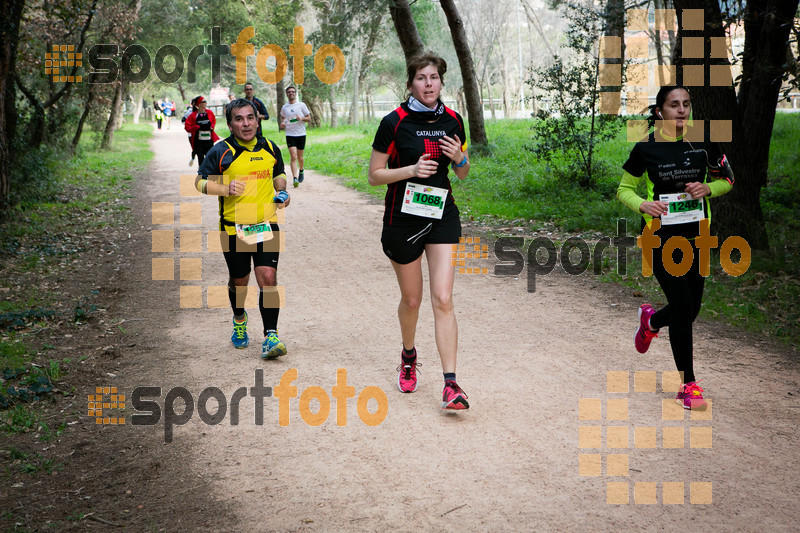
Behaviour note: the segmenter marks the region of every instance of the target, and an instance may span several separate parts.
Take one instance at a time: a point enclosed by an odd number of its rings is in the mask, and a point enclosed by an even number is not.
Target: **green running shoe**
[[[287,354],[287,349],[284,343],[278,338],[277,333],[270,331],[262,344],[262,359],[273,359]]]
[[[236,349],[242,349],[247,347],[249,343],[249,338],[247,332],[248,315],[245,311],[245,317],[243,322],[237,322],[234,317],[233,322],[233,332],[231,337],[231,341]]]

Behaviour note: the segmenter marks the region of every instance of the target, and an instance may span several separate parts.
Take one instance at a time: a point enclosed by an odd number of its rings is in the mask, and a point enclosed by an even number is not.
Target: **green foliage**
[[[12,433],[19,433],[31,431],[37,428],[40,420],[39,416],[33,408],[24,404],[18,404],[0,415],[1,426],[4,431]]]
[[[67,426],[65,422],[63,422],[54,430],[50,429],[48,425],[43,421],[40,426],[40,434],[39,439],[43,442],[50,442],[57,439],[62,435],[65,430]]]
[[[7,381],[14,378],[18,375],[24,373],[24,365],[28,360],[29,350],[26,344],[19,340],[14,339],[14,335],[11,335],[9,340],[0,340],[0,370],[2,374],[3,381]]]
[[[93,143],[87,135],[83,137],[76,154],[71,157],[63,150],[56,150],[45,145],[39,149],[30,149],[26,168],[18,170],[20,176],[31,176],[27,183],[15,190],[16,202],[7,218],[0,225],[0,250],[29,256],[28,269],[36,269],[42,261],[48,261],[54,256],[75,253],[82,250],[82,244],[67,233],[82,233],[104,223],[100,214],[119,214],[124,210],[121,202],[127,195],[133,179],[131,169],[144,167],[153,156],[145,142],[151,133],[150,124],[126,125],[120,130],[111,151],[92,151]],[[78,217],[90,213],[93,217]]]
[[[35,474],[39,472],[43,472],[49,474],[56,470],[62,470],[63,464],[57,463],[55,459],[47,459],[38,453],[27,453],[11,445],[7,450],[12,463],[17,465],[20,471],[25,474]]]
[[[638,223],[634,215],[613,199],[622,170],[607,173],[597,179],[594,188],[587,191],[574,182],[564,183],[552,170],[552,166],[536,157],[532,151],[526,149],[535,119],[486,121],[487,135],[493,140],[489,154],[470,149],[471,169],[468,178],[461,181],[453,179],[453,192],[464,215],[481,220],[508,220],[527,225],[552,221],[566,230],[600,229],[610,232],[618,218],[630,217],[633,222]],[[340,177],[344,184],[381,199],[385,193],[385,187],[371,187],[367,182],[368,164],[372,141],[379,122],[373,121],[355,127],[319,128],[309,139],[306,154],[307,166],[329,175]],[[598,155],[608,169],[620,169],[630,148],[626,143],[624,131],[619,131],[615,139],[600,147]]]
[[[777,113],[775,120],[770,148],[769,175],[767,186],[761,192],[761,202],[773,251],[779,255],[794,245],[794,255],[797,255],[797,237],[800,232],[800,218],[796,217],[800,202],[800,153],[797,149],[800,145],[800,115],[787,113]]]
[[[597,147],[596,159],[608,170],[598,176],[592,188],[584,189],[575,182],[564,182],[547,162],[538,158],[528,149],[530,133],[535,123],[536,119],[487,121],[487,135],[493,140],[490,157],[470,150],[471,170],[466,180],[451,182],[463,218],[493,224],[512,225],[536,230],[544,223],[554,223],[561,231],[574,232],[598,231],[608,235],[615,235],[617,219],[626,218],[629,235],[637,233],[641,218],[614,199],[624,163],[632,148],[623,129],[618,130],[613,138]],[[762,193],[762,207],[767,220],[771,246],[770,254],[756,254],[748,272],[736,279],[722,271],[717,256],[711,260],[716,267],[707,284],[701,318],[724,320],[742,328],[794,342],[800,341],[800,333],[796,326],[800,318],[800,282],[796,279],[800,268],[800,220],[795,215],[800,204],[800,154],[796,148],[800,143],[800,115],[778,113],[772,138],[768,185]],[[385,193],[386,187],[370,187],[367,182],[368,163],[377,120],[362,125],[314,130],[307,146],[307,166],[326,174],[336,176],[346,185],[381,199]],[[663,303],[663,295],[654,279],[642,277],[640,256],[630,251],[626,276],[615,274],[616,257],[604,258],[602,279],[621,283],[641,292],[650,300]]]
[[[601,14],[589,7],[568,5],[566,17],[572,22],[566,35],[568,52],[556,56],[550,66],[538,69],[535,77],[529,80],[530,84],[539,89],[540,106],[545,106],[549,98],[553,103],[547,108],[540,107],[537,115],[541,120],[534,123],[534,144],[531,149],[540,158],[550,163],[555,174],[565,183],[572,182],[585,189],[594,187],[598,184],[605,169],[595,156],[598,148],[603,142],[613,137],[621,126],[617,115],[600,114],[598,81],[599,63],[598,43],[604,21]]]
[[[423,44],[426,46],[426,49],[431,47],[433,42],[439,40],[443,33],[442,28],[447,28],[447,24],[445,16],[437,3],[426,1],[420,1],[416,2],[410,2],[411,13]]]
[[[31,321],[53,316],[56,312],[51,309],[47,309],[40,307],[36,307],[22,310],[17,310],[0,313],[0,328],[18,328],[25,327]]]
[[[84,320],[91,314],[98,311],[97,305],[90,303],[90,297],[83,295],[85,296],[80,297],[76,303],[73,310],[73,321],[78,322]]]
[[[46,372],[47,376],[51,382],[55,383],[60,379],[62,375],[62,371],[60,367],[60,363],[54,360],[50,360],[47,367]]]
[[[50,144],[46,144],[38,149],[25,149],[25,143],[19,135],[16,141],[16,159],[10,170],[10,205],[16,205],[22,202],[36,203],[57,201],[60,188],[56,178],[58,165],[63,163],[61,151]]]

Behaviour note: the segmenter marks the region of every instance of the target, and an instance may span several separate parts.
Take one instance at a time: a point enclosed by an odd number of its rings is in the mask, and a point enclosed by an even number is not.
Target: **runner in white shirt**
[[[305,103],[297,101],[297,91],[295,87],[290,86],[285,90],[289,103],[282,106],[280,113],[281,118],[280,129],[285,130],[287,144],[291,158],[290,166],[294,177],[293,184],[295,188],[304,181],[303,167],[304,163],[303,155],[306,141],[306,123],[311,121],[311,114]]]

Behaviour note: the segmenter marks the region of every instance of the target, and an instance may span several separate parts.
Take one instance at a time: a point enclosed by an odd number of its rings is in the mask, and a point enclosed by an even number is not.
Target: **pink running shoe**
[[[676,398],[676,402],[682,405],[684,409],[692,410],[692,409],[701,411],[707,409],[707,403],[703,397],[703,389],[695,382],[690,382],[683,385],[682,386]]]
[[[655,308],[649,304],[642,304],[639,309],[638,314],[639,320],[640,322],[634,337],[635,347],[639,353],[646,353],[649,348],[652,339],[658,336],[658,332],[650,330],[649,322],[652,315],[656,313]]]
[[[468,409],[469,405],[467,401],[468,397],[455,381],[448,380],[445,385],[443,393],[442,409]]]
[[[409,393],[414,392],[417,388],[417,378],[416,373],[417,367],[421,366],[421,363],[418,363],[415,358],[413,363],[410,364],[403,362],[396,368],[399,373],[398,378],[398,386],[400,391],[404,393]]]

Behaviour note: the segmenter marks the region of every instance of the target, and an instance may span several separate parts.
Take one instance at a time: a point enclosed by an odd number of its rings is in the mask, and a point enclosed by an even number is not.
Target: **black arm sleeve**
[[[394,142],[394,127],[395,125],[391,119],[392,113],[383,118],[376,133],[372,146],[374,150],[384,153],[388,153],[390,145]]]
[[[647,169],[641,155],[640,146],[638,142],[634,147],[627,161],[623,164],[622,168],[630,174],[637,177],[641,177]]]

